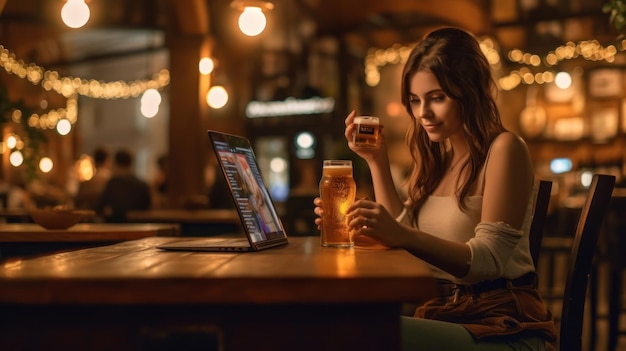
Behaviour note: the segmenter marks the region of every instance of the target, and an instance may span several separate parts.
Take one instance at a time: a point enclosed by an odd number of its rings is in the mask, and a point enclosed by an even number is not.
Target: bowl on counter
[[[66,229],[70,228],[84,219],[94,216],[96,212],[89,210],[81,210],[56,207],[51,208],[35,209],[31,209],[29,213],[33,221],[44,228],[53,230]]]

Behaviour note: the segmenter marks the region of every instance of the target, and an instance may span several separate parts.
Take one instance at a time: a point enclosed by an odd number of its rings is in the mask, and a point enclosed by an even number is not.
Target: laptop
[[[227,252],[237,252],[256,251],[287,244],[287,236],[265,183],[249,140],[245,137],[209,130],[208,136],[223,174],[227,182],[245,233],[245,238],[228,238],[206,237],[168,243],[157,246],[160,250],[194,251]]]

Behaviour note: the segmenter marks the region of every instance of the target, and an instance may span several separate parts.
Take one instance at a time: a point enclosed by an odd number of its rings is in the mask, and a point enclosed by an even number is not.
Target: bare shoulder
[[[487,163],[487,172],[501,177],[505,176],[511,179],[514,174],[520,175],[532,173],[532,162],[529,150],[524,140],[514,133],[506,131],[502,133],[495,138],[492,144],[488,162]]]
[[[491,147],[493,151],[507,152],[508,151],[528,152],[528,148],[526,143],[521,137],[514,133],[509,131],[507,131],[498,135],[494,140]]]

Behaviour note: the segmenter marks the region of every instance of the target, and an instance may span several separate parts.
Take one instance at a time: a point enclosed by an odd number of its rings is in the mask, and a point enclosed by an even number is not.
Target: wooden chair
[[[602,223],[608,210],[615,183],[615,177],[611,175],[594,174],[586,199],[581,212],[568,260],[565,287],[562,303],[560,323],[559,347],[560,351],[582,351],[582,334],[584,313],[589,277],[591,272],[592,264]]]
[[[607,350],[613,351],[617,350],[619,336],[626,335],[626,330],[623,325],[620,326],[621,317],[626,311],[626,306],[622,303],[623,285],[623,275],[626,268],[626,233],[626,194],[616,195],[614,191],[612,199],[611,206],[607,215],[603,232],[606,239],[605,243],[608,262],[609,273],[608,286],[609,296],[608,313],[609,331],[608,335]]]
[[[539,180],[537,183],[535,202],[533,213],[533,217],[529,232],[529,239],[531,256],[535,267],[537,267],[540,253],[548,210],[549,203],[551,195],[552,181],[544,180]]]

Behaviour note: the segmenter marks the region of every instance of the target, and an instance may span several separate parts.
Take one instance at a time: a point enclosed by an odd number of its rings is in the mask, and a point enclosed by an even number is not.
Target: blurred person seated
[[[208,163],[205,169],[205,182],[207,187],[208,207],[212,209],[235,209],[234,203],[229,188],[229,186],[216,159],[213,157],[208,160]]]
[[[121,149],[117,151],[114,156],[113,172],[111,177],[108,181],[94,209],[106,222],[126,222],[126,215],[127,211],[136,210],[148,210],[151,206],[151,194],[149,184],[136,176],[133,169],[133,156],[129,151]]]
[[[152,180],[150,184],[151,189],[152,193],[153,208],[167,208],[168,206],[167,196],[168,188],[167,186],[168,180],[167,174],[168,170],[168,155],[163,155],[158,157],[156,161],[157,165],[157,170],[156,174]]]
[[[79,188],[74,200],[75,207],[81,209],[94,209],[97,202],[111,176],[111,159],[109,150],[103,147],[99,147],[94,150],[93,158],[95,171],[92,178],[88,180],[84,181],[79,184]]]
[[[4,194],[3,203],[4,208],[9,209],[30,209],[36,207],[27,188],[26,183],[24,179],[24,175],[19,173],[14,173],[9,178],[8,182],[2,184],[2,193]]]

